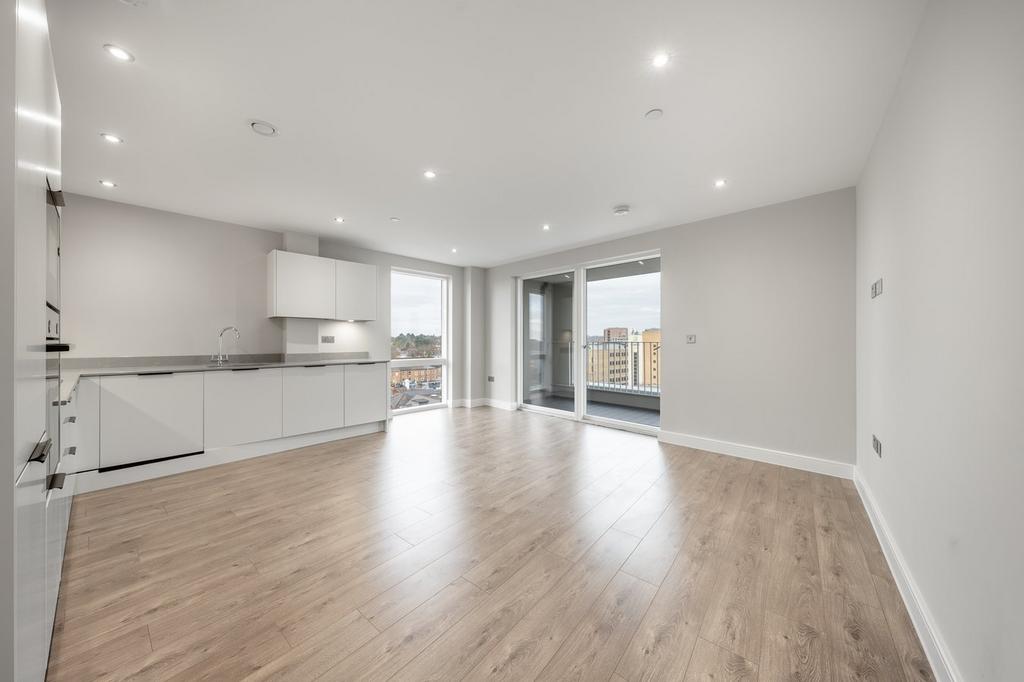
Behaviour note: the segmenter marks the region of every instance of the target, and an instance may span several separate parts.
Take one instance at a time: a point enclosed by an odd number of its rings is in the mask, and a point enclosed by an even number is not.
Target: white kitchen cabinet
[[[207,449],[273,439],[282,437],[282,368],[275,368],[240,369],[205,372],[205,445]]]
[[[155,373],[100,377],[100,440],[102,448],[99,464],[104,468],[203,451],[203,373]]]
[[[52,633],[54,622],[68,528],[68,518],[71,500],[69,487],[73,479],[65,477],[61,488],[54,488],[47,491],[46,498],[46,513],[45,586],[45,633]],[[55,474],[66,473],[60,465]]]
[[[378,267],[373,265],[343,261],[335,261],[336,271],[336,303],[335,320],[369,321],[377,319],[377,299]]]
[[[335,319],[336,268],[333,260],[304,254],[275,250],[268,253],[268,316],[328,319]]]
[[[345,365],[313,365],[303,367],[289,367],[283,369],[283,436],[290,436],[344,427]]]
[[[99,469],[100,463],[100,379],[95,377],[84,377],[79,380],[77,388],[72,392],[71,401],[76,419],[74,441],[62,441],[61,445],[67,472],[72,473]],[[75,448],[73,456],[69,450],[71,446]]]
[[[387,418],[387,363],[358,363],[345,365],[345,425],[349,426],[384,420]]]
[[[16,636],[18,644],[18,674],[15,679],[44,680],[50,637],[45,625],[51,619],[46,610],[47,587],[46,552],[46,490],[47,463],[28,462],[20,474],[14,492],[17,549],[14,553],[17,591],[16,608]]]

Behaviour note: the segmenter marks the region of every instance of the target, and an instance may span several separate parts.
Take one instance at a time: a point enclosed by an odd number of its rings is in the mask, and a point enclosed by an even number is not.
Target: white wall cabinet
[[[304,254],[275,250],[268,253],[268,316],[327,319],[335,319],[336,268],[333,260]]]
[[[283,369],[283,436],[290,436],[344,427],[345,395],[345,365],[312,365],[304,367],[291,367]]]
[[[344,261],[334,261],[336,269],[336,305],[335,320],[371,321],[377,319],[377,266]]]
[[[205,382],[205,448],[209,449],[258,441],[282,438],[282,368],[258,368],[207,372]]]
[[[345,426],[351,426],[387,419],[387,365],[383,363],[369,364],[360,363],[345,365]]]
[[[368,321],[377,319],[377,266],[277,250],[273,250],[267,255],[268,281],[268,316],[341,320]]]
[[[124,376],[108,376],[100,378],[100,438],[102,449],[99,463],[102,468],[203,451],[203,373],[150,373]]]

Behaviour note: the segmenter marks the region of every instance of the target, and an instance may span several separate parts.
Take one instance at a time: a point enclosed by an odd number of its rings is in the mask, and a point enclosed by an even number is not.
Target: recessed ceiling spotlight
[[[569,274],[564,274],[563,277],[567,279],[571,279],[571,275]]]
[[[436,178],[437,174],[434,170],[428,169],[423,172],[423,176],[428,179],[432,179]]]
[[[629,214],[631,210],[630,206],[625,204],[614,207],[613,211],[614,215],[619,216],[624,216]]]
[[[457,253],[457,248],[452,248],[451,251],[453,254],[456,253]]]
[[[123,48],[112,44],[105,44],[103,47],[109,54],[119,61],[128,62],[133,62],[135,59],[133,55]]]
[[[347,319],[349,320],[345,320],[350,323],[352,323],[356,321],[353,319]]]
[[[644,261],[639,259],[638,264],[642,266],[643,264],[644,266]]]
[[[551,228],[552,227],[548,224],[543,224],[542,226],[542,230],[547,231],[549,231]]]
[[[114,188],[118,186],[112,181],[104,179],[99,180],[99,182],[103,187],[110,188]]]
[[[719,178],[714,181],[714,186],[716,189],[720,189],[724,188],[728,184],[726,178]]]
[[[660,52],[655,54],[652,58],[651,62],[652,66],[659,69],[666,67],[670,60],[670,57],[668,53],[664,52]]]
[[[116,135],[109,133],[101,133],[100,136],[105,140],[110,143],[115,144],[120,144],[124,143],[124,139]]]
[[[278,130],[276,126],[266,121],[255,119],[250,119],[248,122],[250,129],[255,133],[264,136],[270,137],[278,135]]]
[[[389,221],[392,222],[396,223],[400,221],[400,218],[398,217],[391,217],[390,216]]]
[[[663,115],[663,110],[659,108],[655,108],[648,111],[644,114],[645,119],[652,120],[656,120],[660,119]]]
[[[338,216],[333,219],[335,223],[344,223],[344,218],[340,216]]]

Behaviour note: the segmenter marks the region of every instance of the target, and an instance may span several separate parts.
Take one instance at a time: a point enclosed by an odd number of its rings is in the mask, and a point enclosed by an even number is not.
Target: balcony
[[[587,343],[587,415],[655,427],[660,426],[660,341],[593,341]],[[536,387],[527,394],[525,403],[566,411],[574,411],[574,382],[570,381],[562,385],[554,384],[547,390]],[[564,356],[572,352],[569,344],[552,344],[555,357]],[[566,367],[575,367],[570,358],[563,358]]]

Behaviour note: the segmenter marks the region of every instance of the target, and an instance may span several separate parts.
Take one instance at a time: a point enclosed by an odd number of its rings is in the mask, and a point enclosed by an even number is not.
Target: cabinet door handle
[[[56,473],[48,476],[46,480],[46,490],[59,489],[63,488],[66,475],[65,473]]]
[[[233,368],[230,370],[234,372],[249,371],[257,371],[261,369],[260,367],[250,367],[246,368]]]
[[[77,422],[77,417],[75,416],[69,416],[64,419],[65,423],[69,423],[73,424]]]
[[[362,365],[373,365],[378,364],[380,363],[374,362],[359,362],[355,364]]]
[[[68,456],[72,456],[76,455],[77,451],[77,446],[69,446],[66,450],[66,455]]]
[[[322,368],[327,366],[324,364],[314,364],[312,365],[305,365],[302,367],[307,368]]]
[[[53,444],[52,438],[47,438],[44,440],[39,442],[34,448],[28,460],[28,461],[41,463],[46,461]]]
[[[136,376],[142,377],[153,376],[164,376],[174,374],[170,371],[158,371],[156,372],[150,372],[140,373]]]

